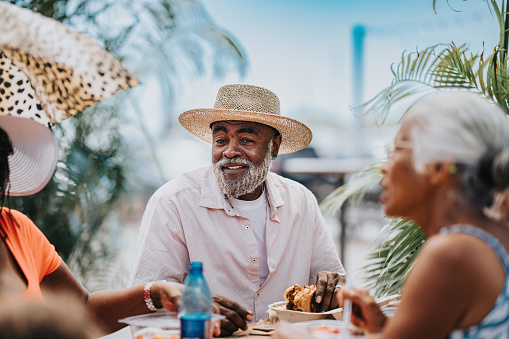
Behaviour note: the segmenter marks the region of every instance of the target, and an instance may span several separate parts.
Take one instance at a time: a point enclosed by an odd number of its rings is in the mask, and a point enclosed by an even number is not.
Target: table
[[[244,335],[239,333],[239,335],[234,335],[226,337],[224,338],[232,338],[230,339],[236,338],[257,339],[268,339],[272,336],[270,335],[250,335],[252,334]],[[248,325],[248,330],[243,333],[249,333],[249,330],[257,324],[253,323]]]
[[[241,338],[252,339],[270,339],[271,337],[271,335],[253,335],[239,336],[235,336],[236,335],[232,336],[224,337],[222,338],[237,339]]]
[[[331,177],[337,179],[337,183],[338,187],[343,185],[347,176],[358,172],[364,169],[373,163],[374,159],[364,158],[344,158],[340,159],[318,158],[304,157],[300,158],[296,157],[287,159],[282,163],[282,169],[290,175],[296,177],[300,176]],[[340,241],[340,260],[344,263],[345,251],[346,230],[347,224],[345,218],[345,211],[347,207],[347,201],[341,207],[339,218],[341,229],[339,243]]]

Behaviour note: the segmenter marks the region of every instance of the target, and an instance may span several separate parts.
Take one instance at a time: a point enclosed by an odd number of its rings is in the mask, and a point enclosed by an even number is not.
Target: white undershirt
[[[232,206],[244,217],[250,220],[257,244],[259,256],[260,274],[260,287],[264,282],[269,274],[269,270],[267,260],[266,239],[266,218],[268,205],[265,190],[264,190],[259,198],[253,201],[249,201],[230,198],[229,200]]]

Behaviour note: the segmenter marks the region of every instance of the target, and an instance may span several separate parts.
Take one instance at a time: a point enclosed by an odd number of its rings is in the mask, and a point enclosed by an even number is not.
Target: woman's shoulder
[[[19,211],[14,209],[12,209],[5,207],[1,207],[1,210],[2,216],[5,220],[6,217],[7,219],[11,218],[16,220],[17,221],[23,221],[27,220],[30,221],[30,219],[26,215]]]
[[[5,207],[1,207],[1,220],[3,228],[9,233],[20,233],[18,232],[27,233],[27,232],[31,233],[34,228],[37,228],[30,218],[21,212],[17,210],[11,209]]]
[[[502,289],[505,281],[505,274],[496,253],[482,240],[467,233],[448,233],[431,236],[422,248],[418,258],[406,281],[403,293],[410,297],[407,301],[413,305],[418,304],[429,312],[439,313],[445,309],[450,323],[460,327],[468,327],[478,323],[489,313]]]
[[[424,266],[445,278],[452,283],[464,283],[464,281],[476,281],[481,277],[496,276],[500,274],[504,275],[504,265],[501,261],[497,252],[491,244],[480,238],[468,233],[448,233],[431,236],[421,250],[420,257],[425,264]]]
[[[497,229],[486,229],[470,225],[454,225],[452,226],[443,228],[438,235],[431,238],[434,241],[430,243],[436,245],[437,249],[441,246],[446,250],[450,245],[452,249],[459,251],[463,250],[474,255],[474,256],[491,248],[503,261],[507,261],[507,252],[503,243],[508,243],[509,239],[506,228],[501,232],[493,232]]]
[[[497,274],[501,268],[495,251],[487,243],[480,239],[468,234],[454,233],[456,234],[437,235],[430,237],[422,248],[414,268],[425,276],[432,275],[439,281],[446,281],[452,285],[459,284],[464,284],[468,281],[474,282],[481,276]]]
[[[489,244],[484,240],[469,233],[443,233],[430,237],[423,248],[424,254],[437,257],[443,260],[458,261],[463,261],[468,258],[471,257],[475,258],[477,254],[485,252]]]

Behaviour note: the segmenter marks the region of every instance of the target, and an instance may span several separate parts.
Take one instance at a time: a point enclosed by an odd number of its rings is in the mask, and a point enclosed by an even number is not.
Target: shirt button
[[[252,260],[255,264],[256,260],[256,259],[252,259]]]
[[[249,229],[249,226],[245,226],[246,229]]]

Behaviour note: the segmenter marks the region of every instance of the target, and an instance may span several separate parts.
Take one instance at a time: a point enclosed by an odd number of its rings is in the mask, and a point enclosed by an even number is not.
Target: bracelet
[[[157,311],[157,309],[154,305],[151,295],[151,288],[154,283],[163,282],[165,282],[165,280],[161,280],[157,281],[152,281],[145,284],[143,295],[144,293],[144,300],[146,305],[149,310],[153,312]]]

